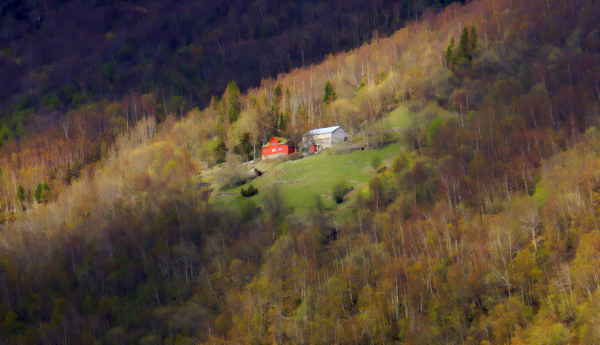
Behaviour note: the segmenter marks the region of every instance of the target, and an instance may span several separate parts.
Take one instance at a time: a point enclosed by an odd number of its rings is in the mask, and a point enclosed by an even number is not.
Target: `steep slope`
[[[40,204],[14,197],[19,179],[44,172],[16,166],[42,167],[24,159],[26,154],[5,157],[14,167],[3,171],[2,189],[8,205],[27,208],[13,213],[16,220],[1,224],[0,279],[0,337],[16,343],[105,342],[176,343],[337,343],[594,344],[600,340],[598,313],[599,221],[598,217],[599,153],[597,123],[600,113],[597,83],[600,69],[599,5],[593,1],[531,2],[483,1],[450,7],[392,35],[308,69],[299,69],[236,98],[226,94],[207,109],[193,111],[181,120],[169,117],[157,127],[152,119],[141,119],[129,128],[116,126],[116,145],[104,149],[101,161],[84,171],[51,202]],[[344,219],[335,219],[319,206],[305,216],[294,214],[283,200],[276,202],[279,211],[253,209],[240,212],[206,202],[206,190],[196,179],[199,169],[215,164],[219,147],[232,149],[246,131],[256,138],[282,133],[294,139],[308,127],[339,123],[362,136],[366,146],[373,148],[380,118],[410,99],[417,124],[403,136],[407,149],[420,157],[409,163],[406,152],[393,160],[394,171],[368,180],[369,193],[356,197]],[[328,80],[337,96],[323,97]],[[453,35],[457,44],[448,50]]]
[[[397,2],[353,0],[349,1],[235,1],[229,0],[203,1],[95,1],[91,2],[47,0],[43,2],[27,0],[13,0],[0,5],[0,77],[0,106],[6,110],[13,104],[24,102],[41,114],[75,107],[82,102],[119,99],[132,92],[151,93],[158,99],[177,97],[187,111],[196,104],[205,105],[216,92],[221,92],[231,80],[236,80],[243,90],[257,86],[262,79],[322,60],[325,55],[357,47],[371,39],[374,31],[385,36],[402,27],[407,19],[415,19],[430,6],[440,7],[441,1],[411,1]],[[169,105],[169,110],[175,112],[179,104]]]

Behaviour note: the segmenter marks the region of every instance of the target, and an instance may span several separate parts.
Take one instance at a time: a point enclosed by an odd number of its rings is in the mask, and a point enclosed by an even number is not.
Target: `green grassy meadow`
[[[358,150],[345,154],[332,154],[330,150],[298,160],[283,162],[261,162],[247,167],[255,167],[265,173],[260,177],[252,180],[241,186],[224,190],[217,190],[213,192],[212,201],[215,205],[234,204],[240,205],[250,199],[254,199],[260,204],[260,192],[278,183],[285,194],[289,204],[294,206],[296,214],[305,215],[315,203],[314,195],[320,195],[326,207],[330,209],[337,207],[331,196],[333,185],[340,180],[346,180],[354,189],[350,199],[353,199],[355,192],[363,188],[374,173],[371,163],[372,158],[378,155],[382,158],[383,165],[390,164],[400,151],[401,144],[394,144],[379,149],[362,151]],[[249,198],[242,197],[240,193],[241,188],[247,189],[250,184],[259,189],[259,194]],[[238,194],[225,196],[216,196],[223,193]],[[350,203],[347,201],[340,206]]]
[[[218,206],[226,205],[234,207],[238,207],[252,199],[261,204],[261,193],[275,185],[278,184],[285,194],[288,204],[294,206],[296,215],[306,215],[315,204],[315,196],[320,195],[326,208],[333,211],[339,211],[351,204],[358,191],[365,187],[367,183],[374,173],[371,163],[373,157],[378,156],[382,157],[382,165],[390,164],[404,147],[397,143],[376,149],[366,150],[356,150],[350,153],[334,154],[332,149],[327,149],[318,154],[292,161],[260,161],[247,166],[249,170],[254,167],[265,173],[260,177],[252,180],[241,186],[227,189],[216,189],[211,195],[211,203]],[[390,128],[400,127],[405,128],[412,125],[412,115],[406,107],[401,106],[380,119]],[[341,180],[347,181],[355,190],[347,195],[348,200],[338,206],[332,199],[332,189],[335,183]],[[249,198],[241,197],[241,188],[247,189],[250,184],[259,189],[259,194]],[[217,196],[225,193],[234,195]]]
[[[381,118],[379,121],[382,121],[391,128],[408,128],[412,126],[413,122],[413,115],[410,111],[406,106],[402,105]]]

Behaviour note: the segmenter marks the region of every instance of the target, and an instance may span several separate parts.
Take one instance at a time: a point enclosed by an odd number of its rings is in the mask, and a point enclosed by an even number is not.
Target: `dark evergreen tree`
[[[282,133],[286,130],[287,126],[287,123],[285,114],[281,114],[279,120],[278,128],[280,133]]]
[[[248,132],[244,132],[240,137],[240,144],[234,147],[234,152],[239,155],[242,156],[243,160],[250,160],[253,154],[253,152],[252,135]]]
[[[470,49],[469,54],[470,58],[472,58],[476,51],[478,42],[477,43],[478,38],[475,26],[473,25],[472,24],[470,31],[470,38],[469,36],[470,42]]]
[[[324,96],[322,102],[327,104],[333,102],[337,97],[336,93],[334,89],[329,80],[327,80],[326,83],[324,91]]]
[[[219,141],[215,149],[215,154],[216,162],[217,164],[224,163],[226,158],[227,151],[227,147],[222,139],[219,139]]]
[[[446,62],[448,67],[450,67],[454,65],[454,44],[455,44],[454,40],[454,36],[453,35],[446,51]]]
[[[41,183],[38,183],[38,184],[34,192],[34,197],[37,202],[41,202],[40,201],[43,197],[43,187]]]
[[[239,99],[240,95],[239,89],[235,81],[231,81],[228,85],[228,97],[227,95],[228,106],[227,113],[228,111],[229,122],[232,123],[236,122],[240,115],[241,107]]]
[[[286,88],[284,99],[285,108],[284,110],[284,114],[286,118],[290,118],[288,117],[291,116],[292,112],[291,101],[291,95],[289,89],[290,88]]]
[[[23,202],[25,201],[25,192],[24,187],[20,184],[19,184],[17,189],[17,193],[16,197],[18,201],[22,203]]]
[[[280,116],[281,112],[280,107],[282,99],[283,94],[282,85],[278,83],[275,88],[273,92],[273,97],[269,114],[268,119],[270,126],[270,130],[271,136],[277,136],[280,134],[280,130],[279,126],[280,122]]]
[[[469,40],[469,31],[467,27],[464,27],[461,34],[456,54],[456,60],[459,61],[464,58],[469,59],[470,49],[471,48]]]

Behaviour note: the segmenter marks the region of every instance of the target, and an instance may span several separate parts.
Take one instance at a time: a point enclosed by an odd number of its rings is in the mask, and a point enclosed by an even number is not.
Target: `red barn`
[[[263,159],[267,159],[274,158],[291,154],[298,151],[298,148],[295,143],[284,138],[278,137],[273,137],[268,144],[262,146],[262,155]]]

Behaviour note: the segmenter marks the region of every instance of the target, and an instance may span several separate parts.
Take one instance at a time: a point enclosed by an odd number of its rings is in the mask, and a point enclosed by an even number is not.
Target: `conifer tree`
[[[280,113],[281,115],[280,107],[282,99],[283,93],[282,89],[281,84],[278,83],[275,88],[273,92],[273,98],[270,111],[269,118],[269,122],[271,126],[270,131],[272,136],[277,136],[280,131]]]
[[[215,149],[215,154],[216,162],[217,164],[224,163],[226,158],[227,150],[227,148],[223,140],[224,139],[219,139],[219,141]]]
[[[38,183],[38,184],[34,192],[34,197],[37,202],[39,202],[43,197],[43,188],[41,183]]]
[[[231,81],[228,85],[228,95],[227,99],[228,103],[228,112],[229,122],[232,123],[236,122],[239,117],[241,107],[239,99],[240,95],[239,89],[235,81]]]
[[[463,58],[469,59],[470,48],[469,37],[469,31],[467,27],[464,27],[460,37],[456,55],[456,60],[458,61]]]
[[[454,36],[453,35],[446,51],[446,62],[448,67],[454,65],[454,57],[453,59],[454,51],[454,44],[455,44],[454,40]]]
[[[472,58],[477,48],[477,38],[478,40],[476,29],[474,25],[472,25],[470,31],[470,49],[469,54],[471,59]]]
[[[324,91],[325,93],[322,102],[327,104],[333,102],[337,97],[336,93],[331,84],[329,80],[327,80],[326,83]]]
[[[291,95],[289,89],[290,88],[286,88],[284,99],[285,109],[284,108],[284,113],[287,119],[290,115],[291,116],[292,111],[291,102]]]
[[[240,144],[234,147],[234,152],[237,154],[241,155],[244,160],[246,161],[251,159],[253,151],[253,145],[252,143],[253,139],[252,134],[248,132],[244,132],[240,137]]]
[[[17,194],[16,196],[17,200],[21,202],[21,203],[25,201],[25,192],[23,186],[20,184],[19,183],[17,190]]]
[[[287,123],[286,119],[285,114],[282,113],[280,116],[279,121],[278,128],[280,132],[286,131]]]

